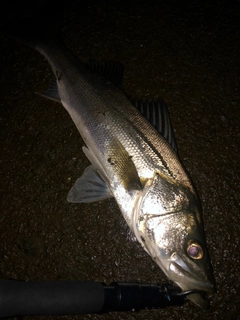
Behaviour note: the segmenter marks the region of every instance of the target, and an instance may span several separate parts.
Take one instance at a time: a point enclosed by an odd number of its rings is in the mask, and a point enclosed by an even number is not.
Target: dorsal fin
[[[110,81],[117,87],[122,90],[123,88],[123,81],[124,67],[121,63],[112,61],[106,62],[97,62],[91,61],[86,63],[86,66],[90,69],[98,73],[106,79]]]
[[[175,151],[176,153],[177,151],[177,146],[174,134],[169,115],[168,109],[166,105],[162,100],[157,100],[145,101],[129,98],[131,102],[138,110],[152,125],[166,140],[172,147]]]

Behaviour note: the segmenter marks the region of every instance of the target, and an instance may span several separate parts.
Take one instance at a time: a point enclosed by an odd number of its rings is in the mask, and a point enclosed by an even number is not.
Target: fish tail
[[[61,25],[63,18],[63,6],[60,0],[57,4],[54,0],[50,5],[45,5],[38,9],[33,16],[19,19],[13,21],[9,23],[4,26],[4,31],[10,36],[21,42],[22,42],[32,47],[36,47],[38,45],[46,41],[46,39],[60,38]]]

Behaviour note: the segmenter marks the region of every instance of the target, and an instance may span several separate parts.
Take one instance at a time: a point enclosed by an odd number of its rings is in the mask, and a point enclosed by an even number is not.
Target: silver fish
[[[176,152],[176,147],[166,107],[161,106],[159,102],[154,102],[152,110],[155,119],[151,119],[151,112],[147,117],[142,115],[151,109],[151,103],[136,102],[134,106],[125,93],[118,88],[101,69],[79,61],[64,45],[57,37],[46,33],[41,35],[37,28],[37,39],[33,40],[28,32],[34,33],[36,21],[28,20],[21,29],[20,25],[16,36],[31,45],[45,57],[49,63],[56,78],[55,84],[43,95],[47,97],[61,102],[74,122],[85,144],[83,151],[91,163],[69,192],[67,200],[71,202],[92,202],[114,197],[127,223],[135,236],[145,250],[159,266],[169,279],[185,290],[196,289],[211,293],[214,289],[214,283],[211,264],[206,245],[201,214],[201,206],[195,190]],[[208,308],[209,304],[208,300],[198,293],[188,296],[194,303],[204,309]],[[19,34],[24,32],[29,35],[25,38]],[[159,128],[165,125],[165,129]]]

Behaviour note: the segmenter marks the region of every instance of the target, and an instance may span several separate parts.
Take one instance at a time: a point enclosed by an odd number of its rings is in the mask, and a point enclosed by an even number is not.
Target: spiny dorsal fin
[[[175,151],[176,153],[177,151],[177,146],[174,134],[169,115],[168,109],[166,105],[162,100],[157,100],[145,101],[129,98],[131,102],[138,110],[152,125],[166,140],[172,147]]]

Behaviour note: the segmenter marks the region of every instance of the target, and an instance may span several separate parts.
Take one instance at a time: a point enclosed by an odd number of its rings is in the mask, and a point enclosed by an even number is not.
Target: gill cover
[[[184,290],[198,289],[205,291],[212,291],[213,287],[213,279],[208,275],[212,273],[211,268],[207,261],[209,259],[205,242],[201,219],[199,213],[199,204],[193,193],[185,187],[178,184],[174,181],[157,172],[152,179],[148,180],[137,203],[134,213],[133,224],[133,230],[138,240],[146,251],[151,255],[153,259],[167,276]],[[198,294],[188,297],[205,310],[209,306],[208,301]]]
[[[181,211],[186,210],[189,206],[189,199],[186,194],[186,190],[180,186],[175,181],[168,178],[160,173],[155,173],[152,179],[147,181],[135,207],[133,218],[133,223],[132,228],[138,240],[149,254],[153,255],[154,261],[158,251],[156,246],[161,244],[163,248],[167,247],[170,242],[169,239],[169,225],[166,224],[166,221],[173,221],[175,216],[179,215]],[[158,228],[158,232],[156,232],[156,227]]]

